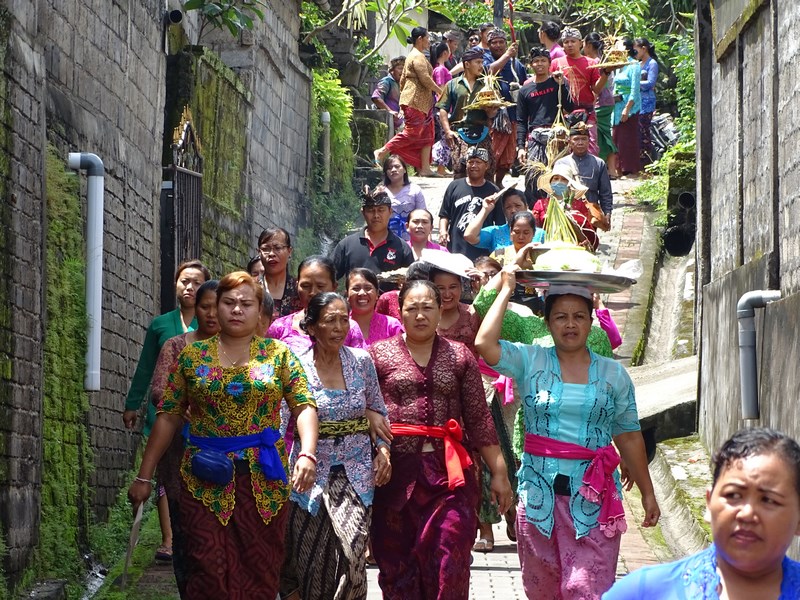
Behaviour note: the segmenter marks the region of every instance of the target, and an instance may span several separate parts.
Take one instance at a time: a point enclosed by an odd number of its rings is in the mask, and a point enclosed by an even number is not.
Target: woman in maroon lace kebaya
[[[392,446],[393,475],[388,484],[375,490],[371,536],[374,556],[380,569],[379,582],[385,599],[455,600],[468,599],[470,553],[477,524],[475,509],[480,492],[469,452],[476,449],[492,472],[491,488],[501,514],[508,509],[512,501],[512,492],[492,420],[486,404],[477,362],[467,346],[442,337],[436,333],[441,314],[441,297],[436,286],[427,281],[414,281],[406,284],[398,297],[405,333],[372,345],[369,351],[374,361],[394,434]]]

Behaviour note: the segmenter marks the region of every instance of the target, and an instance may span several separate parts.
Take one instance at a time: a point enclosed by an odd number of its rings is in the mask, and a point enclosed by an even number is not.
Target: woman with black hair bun
[[[675,562],[641,568],[620,580],[603,596],[603,600],[660,600],[690,598],[706,599],[729,598],[777,598],[783,600],[800,598],[800,564],[787,556],[788,549],[800,532],[800,445],[787,435],[769,428],[742,429],[729,438],[712,457],[713,484],[706,492],[706,519],[710,521],[713,544],[703,551]]]

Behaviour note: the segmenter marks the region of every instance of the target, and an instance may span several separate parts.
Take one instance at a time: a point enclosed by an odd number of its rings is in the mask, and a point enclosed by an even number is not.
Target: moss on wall
[[[87,548],[86,517],[89,513],[89,475],[92,461],[87,428],[88,397],[83,388],[86,349],[85,270],[82,206],[78,177],[66,172],[64,163],[55,147],[48,145],[46,156],[46,190],[47,212],[46,253],[46,301],[47,318],[44,335],[44,364],[43,445],[40,540],[35,568],[37,578],[65,578],[74,583],[84,575],[81,549]],[[78,593],[73,586],[71,596]]]
[[[243,174],[245,170],[247,125],[252,100],[250,92],[235,72],[224,64],[214,52],[204,47],[189,47],[168,58],[166,113],[166,131],[172,132],[179,123],[184,106],[190,106],[194,128],[200,142],[203,159],[203,215],[200,257],[216,276],[245,267],[253,242],[250,238],[250,201],[243,193]],[[164,148],[164,164],[172,163],[171,132],[166,137]]]
[[[374,151],[383,146],[386,140],[388,132],[388,125],[377,120],[367,117],[354,117],[351,123],[351,127],[353,139],[353,145],[357,156],[367,159],[371,164],[374,158]]]

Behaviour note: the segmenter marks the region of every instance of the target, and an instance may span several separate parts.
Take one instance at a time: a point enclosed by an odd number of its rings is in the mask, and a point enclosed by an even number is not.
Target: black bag
[[[213,450],[200,450],[195,454],[191,460],[191,471],[194,476],[203,481],[217,485],[227,485],[233,479],[234,471],[234,466],[233,462],[226,453]]]

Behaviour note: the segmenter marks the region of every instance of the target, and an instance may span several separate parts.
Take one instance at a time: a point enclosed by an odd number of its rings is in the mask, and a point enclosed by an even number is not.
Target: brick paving
[[[492,553],[473,553],[474,561],[470,570],[470,599],[524,600],[516,545],[508,539],[503,522],[494,527],[495,547]],[[647,249],[643,234],[649,223],[645,210],[629,200],[625,195],[636,183],[628,181],[614,181],[612,186],[615,193],[612,227],[609,232],[600,232],[600,256],[608,263],[618,267],[627,260],[643,257],[639,254]],[[643,536],[639,523],[629,517],[628,530],[623,536],[617,571],[618,578],[641,566],[659,562]],[[638,338],[642,332],[634,330],[635,319],[628,320],[629,310],[640,308],[649,290],[642,286],[603,298],[625,338]],[[437,215],[443,194],[450,179],[412,178],[424,191],[429,208],[438,224]],[[170,578],[163,573],[163,568],[153,567],[146,572],[138,588],[153,591],[154,579],[166,588],[172,586]],[[369,587],[368,600],[377,600],[382,598],[377,582],[378,569],[371,566],[368,570]],[[165,599],[175,597],[172,588],[163,590]],[[634,512],[629,506],[626,511],[629,515]]]

